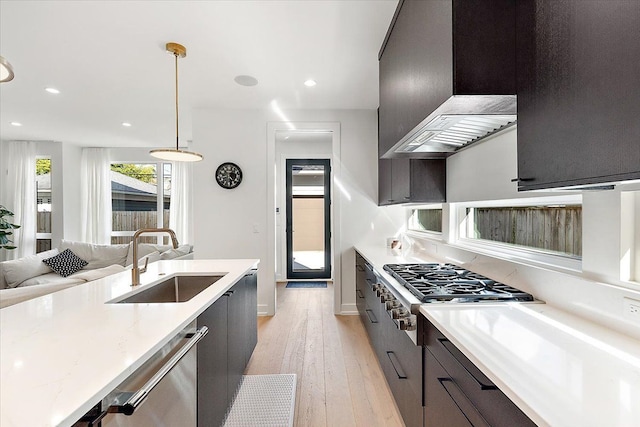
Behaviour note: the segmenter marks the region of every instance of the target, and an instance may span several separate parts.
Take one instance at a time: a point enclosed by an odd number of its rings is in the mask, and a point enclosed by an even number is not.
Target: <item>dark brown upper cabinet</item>
[[[408,138],[422,133],[423,126],[441,113],[466,114],[474,111],[478,103],[490,102],[493,114],[502,112],[505,99],[512,104],[511,111],[515,114],[516,77],[515,72],[515,0],[400,0],[379,55],[380,137],[380,157],[406,157],[443,158],[455,152],[455,146],[439,145],[429,152],[396,153],[393,149],[405,144]],[[470,102],[465,96],[476,96]],[[498,94],[509,97],[497,98]]]
[[[517,141],[519,190],[527,190],[573,186],[596,186],[621,180],[640,179],[640,1],[527,0],[517,2],[517,32],[518,118]]]
[[[378,159],[378,179],[379,185],[378,206],[408,203],[439,203],[446,202],[446,159],[422,159],[394,158],[392,159]]]

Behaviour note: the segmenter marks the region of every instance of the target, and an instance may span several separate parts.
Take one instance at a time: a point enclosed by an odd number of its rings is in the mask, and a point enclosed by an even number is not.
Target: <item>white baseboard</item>
[[[347,304],[342,304],[341,307],[340,315],[358,315],[358,312],[357,307],[355,303],[351,303]]]
[[[268,305],[266,304],[258,304],[257,308],[257,312],[258,316],[267,316],[271,315],[269,313]]]

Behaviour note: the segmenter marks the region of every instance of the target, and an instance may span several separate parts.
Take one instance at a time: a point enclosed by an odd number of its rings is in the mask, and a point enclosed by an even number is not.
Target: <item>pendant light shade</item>
[[[4,57],[0,56],[0,82],[6,82],[10,81],[14,78],[14,74],[13,69],[11,65]]]
[[[176,127],[176,145],[175,149],[171,148],[163,149],[155,149],[150,151],[150,155],[156,158],[169,161],[173,161],[194,162],[203,160],[203,156],[201,154],[189,151],[179,149],[179,121],[178,98],[178,57],[184,58],[186,55],[186,48],[180,44],[174,43],[167,43],[166,48],[167,52],[173,54],[175,59],[175,105]]]

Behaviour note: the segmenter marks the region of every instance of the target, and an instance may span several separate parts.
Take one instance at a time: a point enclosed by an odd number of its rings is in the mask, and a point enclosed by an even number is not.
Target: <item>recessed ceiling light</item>
[[[10,124],[14,126],[18,127],[22,126],[22,124],[18,122],[11,122]]]
[[[311,79],[309,79],[304,82],[304,85],[308,87],[312,87],[316,85],[317,84],[315,80]]]
[[[49,87],[45,88],[46,91],[52,94],[58,94],[61,92],[57,89],[52,87]]]
[[[130,127],[132,126],[131,123],[126,122],[122,122],[122,126],[126,127]]]
[[[255,78],[251,76],[247,75],[239,75],[234,78],[235,82],[240,85],[245,86],[254,86],[258,84],[258,80]]]

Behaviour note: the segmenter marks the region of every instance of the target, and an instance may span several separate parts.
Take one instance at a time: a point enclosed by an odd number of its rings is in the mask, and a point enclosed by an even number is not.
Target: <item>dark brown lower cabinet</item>
[[[245,369],[257,342],[257,278],[256,271],[251,271],[240,280],[197,318],[198,326],[207,325],[210,333],[198,344],[197,353],[197,417],[199,426],[221,426],[228,409],[233,401]]]
[[[534,423],[508,398],[467,358],[435,327],[425,320],[425,339],[426,347],[424,353],[424,387],[425,399],[424,414],[424,427],[515,427],[535,427]]]
[[[415,344],[404,331],[399,330],[388,314],[375,289],[378,280],[372,267],[360,254],[356,253],[356,302],[360,316],[371,343],[405,424],[408,427],[419,427],[423,425],[422,380],[422,347]]]
[[[423,347],[416,345],[405,332],[398,329],[385,310],[382,310],[381,323],[381,328],[383,335],[381,342],[382,349],[379,361],[388,384],[393,394],[398,408],[407,427],[423,425],[422,358]]]

